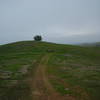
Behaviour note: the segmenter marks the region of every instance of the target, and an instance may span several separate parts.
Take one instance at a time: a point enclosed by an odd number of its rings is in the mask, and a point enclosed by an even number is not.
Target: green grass
[[[31,100],[28,98],[30,98],[30,94],[28,94],[30,89],[30,88],[26,82],[23,80],[26,80],[27,77],[31,75],[30,73],[29,75],[27,74],[31,72],[31,70],[34,70],[35,71],[36,66],[38,63],[43,53],[41,52],[36,52],[36,51],[33,46],[34,46],[34,42],[31,42],[31,46],[30,43],[26,44],[27,42],[23,43],[25,42],[16,42],[18,43],[14,43],[0,46],[0,71],[6,72],[4,71],[9,71],[11,74],[9,79],[4,79],[0,78],[0,100],[2,99],[3,100],[16,100],[14,99],[19,100],[17,99],[21,98],[21,100]],[[27,73],[23,74],[22,75],[21,70],[25,67],[23,66],[28,66],[27,71]],[[16,84],[13,82],[18,81],[18,85],[16,82]],[[27,99],[26,98],[24,95],[27,95]],[[22,87],[25,85],[25,86],[23,89]],[[21,90],[22,92],[20,95]],[[17,93],[18,92],[20,93]]]
[[[3,45],[0,46],[0,70],[12,72],[10,79],[3,80],[5,79],[0,79],[0,98],[3,98],[3,100],[16,100],[19,98],[21,98],[21,100],[31,100],[30,92],[31,90],[28,83],[23,80],[25,80],[33,74],[35,73],[30,71],[32,70],[35,71],[36,67],[39,62],[41,58],[44,54],[52,53],[52,55],[49,60],[48,65],[48,69],[47,69],[49,77],[50,76],[54,76],[50,78],[49,79],[54,88],[63,95],[68,94],[74,96],[76,96],[78,100],[83,97],[83,100],[89,100],[87,95],[88,94],[91,99],[90,100],[99,100],[100,96],[99,94],[100,90],[100,47],[84,47],[68,45],[57,44],[44,42],[25,41],[19,42]],[[24,75],[21,73],[18,72],[25,67],[23,66],[28,66],[28,72]],[[15,82],[17,79],[18,83],[19,84],[14,85],[14,87],[12,83],[15,79]],[[25,98],[26,96],[24,95],[27,95],[27,98]],[[14,98],[15,96],[16,98],[16,99]]]
[[[76,97],[79,98],[79,94],[80,94],[80,98],[82,94],[78,92],[76,94],[74,88],[78,86],[82,91],[87,93],[88,95],[89,93],[90,98],[94,100],[99,100],[100,96],[99,94],[100,90],[100,51],[99,53],[100,48],[82,48],[77,48],[77,51],[75,50],[76,48],[72,50],[77,52],[74,53],[73,51],[72,53],[66,52],[58,54],[59,53],[55,53],[49,61],[48,66],[49,66],[48,71],[49,76],[53,76],[57,77],[54,79],[52,78],[50,79],[51,83],[55,86],[53,87],[58,88],[57,90],[62,93],[65,94],[66,94],[65,90],[63,89],[66,88],[66,84],[63,88],[64,84],[62,83],[65,83],[69,85],[69,89],[70,87],[72,92],[72,95],[78,96]],[[57,85],[53,84],[56,83],[61,84],[61,86],[56,87]],[[61,91],[61,89],[62,86],[62,90],[64,91]],[[52,81],[56,81],[54,82],[52,83]],[[67,94],[69,94],[68,92]]]

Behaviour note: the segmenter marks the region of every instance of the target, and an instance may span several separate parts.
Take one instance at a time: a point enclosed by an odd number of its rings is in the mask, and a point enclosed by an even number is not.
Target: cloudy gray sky
[[[31,40],[34,35],[41,34],[43,37],[45,41],[55,42],[60,43],[74,43],[89,42],[93,42],[100,41],[100,0],[0,0],[0,44],[2,44],[16,41],[23,40]]]

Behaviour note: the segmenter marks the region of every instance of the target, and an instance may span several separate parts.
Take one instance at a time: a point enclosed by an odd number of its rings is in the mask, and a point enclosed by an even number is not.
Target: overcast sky
[[[43,37],[45,41],[55,42],[60,43],[74,43],[89,42],[93,42],[100,41],[100,0],[0,0],[0,44],[2,44],[22,40],[31,40],[34,35],[41,34]]]

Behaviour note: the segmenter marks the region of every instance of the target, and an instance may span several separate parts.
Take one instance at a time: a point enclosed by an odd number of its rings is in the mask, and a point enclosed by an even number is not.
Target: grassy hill
[[[87,43],[79,44],[82,46],[95,47],[100,47],[100,42],[96,42],[94,43]]]
[[[74,100],[99,100],[100,96],[99,94],[100,90],[100,47],[84,47],[68,45],[57,44],[44,42],[25,41],[19,42],[3,45],[0,46],[0,100],[33,100],[32,97],[32,88],[31,84],[34,79],[36,70],[40,63],[45,63],[40,60],[46,55],[50,55],[49,59],[46,64],[47,68],[45,69],[48,80],[55,90],[63,96],[69,95],[77,99]]]

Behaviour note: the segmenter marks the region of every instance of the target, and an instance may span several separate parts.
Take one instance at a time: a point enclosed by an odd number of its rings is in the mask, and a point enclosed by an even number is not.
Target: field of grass
[[[100,48],[81,48],[79,47],[71,49],[66,47],[66,51],[65,51],[61,53],[57,53],[53,54],[53,55],[49,61],[48,66],[48,75],[51,82],[54,86],[54,88],[58,91],[63,95],[68,94],[68,95],[72,95],[76,96],[77,100],[80,100],[80,98],[83,98],[83,100],[99,100],[100,98]]]
[[[3,45],[0,46],[0,100],[18,100],[20,97],[20,100],[32,100],[31,95],[31,88],[27,80],[29,77],[34,76],[34,73],[38,64],[39,64],[41,58],[46,54],[52,53],[51,54],[50,59],[49,59],[47,71],[49,80],[55,89],[63,95],[70,95],[74,96],[79,100],[81,99],[79,98],[84,98],[81,100],[99,100],[100,96],[99,94],[100,90],[100,47],[85,47],[66,45],[57,44],[51,43],[43,42],[25,41],[21,41],[23,42],[19,42]]]
[[[34,45],[34,43],[30,42],[31,43],[25,42],[19,42],[17,43],[9,44],[1,46],[0,49],[0,100],[18,100],[18,98],[22,98],[22,100],[29,100],[30,96],[29,91],[30,91],[30,88],[27,82],[25,81],[29,75],[29,72],[31,72],[31,69],[35,71],[36,65],[38,64],[39,60],[41,57],[42,53],[40,54],[39,52],[35,52]],[[28,95],[29,93],[29,96],[26,97],[25,95]]]

